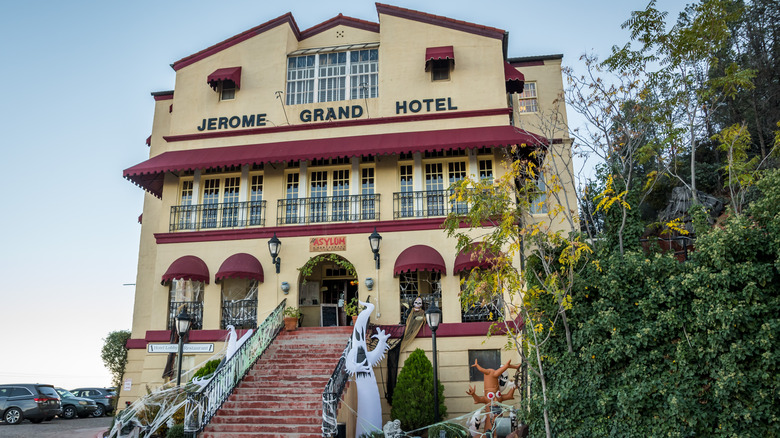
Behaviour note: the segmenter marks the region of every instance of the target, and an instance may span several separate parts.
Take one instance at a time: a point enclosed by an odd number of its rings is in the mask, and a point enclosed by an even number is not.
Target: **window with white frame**
[[[235,99],[236,93],[237,88],[235,82],[231,80],[222,80],[219,84],[219,90],[220,100],[224,101],[227,100],[231,100]]]
[[[399,210],[400,217],[414,217],[414,203],[413,170],[413,165],[409,164],[403,164],[399,167],[400,187],[400,193],[401,193]]]
[[[263,175],[261,174],[250,175],[250,186],[249,224],[252,225],[259,225],[263,223],[262,213],[263,189]]]
[[[540,172],[537,176],[535,197],[533,198],[530,206],[530,210],[532,214],[545,214],[548,212],[547,201],[547,185],[546,185],[544,172]]]
[[[378,97],[378,49],[362,49],[345,51],[302,55],[288,57],[287,70],[287,89],[286,104],[291,105]]]
[[[285,223],[298,223],[298,204],[297,204],[299,185],[299,172],[292,172],[286,174],[285,195],[286,202],[285,213]]]
[[[240,175],[230,176],[208,177],[202,179],[201,183],[202,187],[201,200],[203,207],[201,222],[201,228],[230,227],[235,227],[238,223]]]
[[[309,185],[310,209],[309,222],[344,221],[349,219],[350,169],[333,169],[323,170],[315,169],[310,172],[309,177],[310,184]]]
[[[518,113],[530,113],[538,111],[538,106],[536,82],[525,82],[524,85],[523,92],[518,97]]]
[[[362,167],[361,170],[361,219],[376,219],[376,212],[375,197],[373,196],[375,193],[375,177],[374,175],[375,171],[374,167]]]

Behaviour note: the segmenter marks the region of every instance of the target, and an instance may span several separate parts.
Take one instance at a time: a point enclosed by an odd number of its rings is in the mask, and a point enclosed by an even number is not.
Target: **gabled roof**
[[[341,25],[378,33],[380,28],[380,24],[346,16],[342,14],[303,31],[299,29],[292,15],[289,11],[285,14],[186,57],[174,62],[171,66],[176,71],[255,36],[285,24],[289,25],[296,38],[300,41]],[[504,40],[506,32],[500,29],[398,7],[384,4],[376,3],[377,14],[384,14],[474,34]]]
[[[341,25],[352,27],[372,32],[379,33],[379,23],[376,23],[346,16],[339,14],[338,16],[300,32],[299,40],[306,39],[325,31]]]
[[[384,14],[434,25],[487,37],[499,39],[503,39],[506,32],[501,29],[491,27],[435,15],[398,7],[379,3],[376,4],[378,14]]]
[[[379,24],[346,16],[342,14],[303,31],[300,31],[291,13],[287,13],[281,16],[248,30],[173,63],[172,68],[176,71],[255,36],[263,33],[280,25],[288,24],[295,35],[298,41],[303,40],[340,25],[352,27],[373,32],[379,32]]]

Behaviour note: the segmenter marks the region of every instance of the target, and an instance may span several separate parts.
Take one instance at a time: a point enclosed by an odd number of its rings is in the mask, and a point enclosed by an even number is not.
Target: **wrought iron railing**
[[[257,325],[257,299],[246,299],[233,301],[223,300],[222,305],[222,317],[221,326],[224,330],[228,325],[232,325],[235,329],[244,329],[255,328]]]
[[[195,231],[205,229],[230,228],[240,228],[252,226],[264,226],[266,215],[266,201],[251,201],[247,202],[237,202],[171,206],[169,231],[190,230]]]
[[[349,377],[345,369],[346,357],[351,347],[351,336],[329,380],[326,385],[322,395],[322,404],[323,408],[322,417],[322,433],[323,437],[335,437],[338,431],[337,418],[338,405]]]
[[[203,303],[200,301],[171,301],[169,304],[168,327],[169,330],[176,330],[175,321],[175,317],[181,312],[181,308],[183,305],[191,319],[191,330],[199,330],[202,328],[203,314]]]
[[[277,201],[277,225],[337,222],[371,221],[379,220],[379,194],[368,194],[366,195],[353,195],[288,199],[281,199]]]
[[[232,393],[234,389],[275,338],[283,325],[283,313],[287,300],[283,300],[271,313],[246,342],[242,344],[233,356],[221,364],[207,385],[196,391],[188,394],[185,410],[185,432],[189,435],[198,433],[209,423],[217,411]]]
[[[461,309],[461,322],[481,322],[498,321],[502,316],[502,301],[499,299],[496,301],[482,305],[474,305],[470,306],[465,310]]]
[[[432,191],[397,192],[393,193],[393,219],[406,218],[415,218],[445,216],[452,212],[460,214],[466,214],[469,210],[468,204],[463,201],[458,201],[453,199],[451,190],[436,190]]]

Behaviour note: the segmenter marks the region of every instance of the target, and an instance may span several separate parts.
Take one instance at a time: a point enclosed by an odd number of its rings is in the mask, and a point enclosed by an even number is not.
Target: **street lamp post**
[[[434,423],[439,423],[439,417],[438,382],[437,361],[436,331],[441,321],[442,311],[436,306],[435,301],[433,301],[425,314],[426,321],[432,333],[433,367],[434,393]]]
[[[368,237],[372,253],[374,254],[374,258],[377,271],[380,267],[380,260],[379,251],[382,237],[377,231],[376,226],[374,230]]]
[[[182,360],[183,348],[183,339],[190,329],[192,320],[190,315],[186,312],[186,307],[183,307],[180,313],[175,317],[177,334],[179,338],[178,345],[178,361],[177,386],[181,385]]]
[[[281,241],[277,237],[275,232],[273,236],[268,242],[268,245],[270,254],[272,258],[272,263],[275,265],[277,274],[280,273],[280,263],[281,259],[279,255],[281,247]]]

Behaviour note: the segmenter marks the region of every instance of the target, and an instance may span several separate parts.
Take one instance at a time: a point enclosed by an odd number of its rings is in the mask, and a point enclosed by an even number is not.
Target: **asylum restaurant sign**
[[[204,118],[197,128],[198,131],[208,131],[266,126],[267,113],[256,113],[258,114],[238,115],[224,117]],[[365,112],[362,105],[346,105],[345,106],[310,109],[304,109],[299,114],[300,121],[306,123],[313,122],[355,119],[362,117]],[[395,102],[395,115],[450,111],[457,110],[450,97],[444,98],[430,98],[399,101]]]

